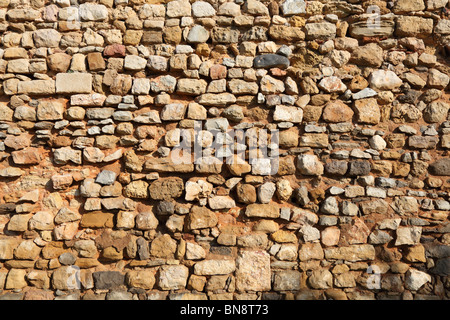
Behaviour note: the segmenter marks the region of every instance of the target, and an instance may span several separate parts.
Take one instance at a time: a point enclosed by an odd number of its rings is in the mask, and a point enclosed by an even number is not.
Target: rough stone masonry
[[[416,300],[450,298],[450,126],[448,89],[450,78],[450,25],[448,0],[319,0],[173,0],[0,0],[0,299],[108,299],[322,299],[351,300],[369,299]],[[192,144],[199,139],[203,152],[202,161],[175,162],[173,155],[178,146]],[[278,132],[278,142],[266,142],[270,160],[261,152],[250,162],[249,143],[261,133]],[[243,141],[233,141],[229,130],[244,130],[247,134]],[[201,135],[194,130],[196,122],[202,125]]]

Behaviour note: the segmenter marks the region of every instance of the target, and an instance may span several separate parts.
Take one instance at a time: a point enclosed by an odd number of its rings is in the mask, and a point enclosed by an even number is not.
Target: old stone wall
[[[450,295],[450,223],[450,171],[449,62],[450,26],[448,0],[349,0],[345,1],[263,0],[97,0],[0,0],[0,299],[448,299]]]

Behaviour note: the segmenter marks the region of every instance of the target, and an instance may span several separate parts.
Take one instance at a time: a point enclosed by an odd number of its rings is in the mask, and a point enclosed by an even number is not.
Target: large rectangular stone
[[[412,136],[408,138],[408,143],[409,147],[417,149],[434,149],[439,141],[439,137],[430,136]]]
[[[265,291],[271,289],[271,276],[270,257],[268,253],[264,251],[242,251],[236,261],[236,289],[241,292],[246,291]]]
[[[58,73],[56,76],[56,93],[64,93],[68,94],[77,93],[90,93],[92,89],[92,74],[84,73]]]
[[[373,246],[366,244],[362,245],[355,245],[344,247],[332,248],[328,248],[324,250],[325,256],[326,259],[343,260],[354,262],[358,261],[369,260],[375,260],[375,250]]]
[[[350,29],[350,35],[355,38],[372,37],[389,37],[393,34],[395,27],[395,22],[390,20],[380,20],[378,24],[371,24],[366,21],[360,21],[352,23]]]
[[[246,207],[245,215],[248,217],[252,217],[271,218],[278,218],[280,215],[280,209],[277,205],[273,204],[251,204]]]
[[[98,93],[95,93],[91,94],[82,94],[72,95],[71,97],[70,104],[73,106],[102,106],[106,99],[106,96]]]
[[[173,162],[169,159],[161,158],[153,158],[148,160],[147,160],[145,164],[145,169],[149,171],[164,172],[175,172],[184,173],[193,172],[194,170],[194,164],[192,163],[182,163],[178,164]]]
[[[401,37],[412,37],[425,38],[431,35],[433,31],[433,19],[428,19],[415,16],[398,16],[396,23],[396,30],[395,35]]]
[[[223,275],[231,273],[235,271],[236,266],[234,260],[216,260],[210,259],[212,260],[205,260],[198,262],[194,265],[194,273],[197,275]]]
[[[22,81],[18,83],[18,92],[19,94],[42,95],[47,95],[54,94],[55,92],[55,81],[53,80],[32,80],[30,81]]]
[[[300,138],[299,146],[304,147],[309,146],[307,147],[320,148],[324,148],[328,146],[328,135],[326,134],[302,134]]]

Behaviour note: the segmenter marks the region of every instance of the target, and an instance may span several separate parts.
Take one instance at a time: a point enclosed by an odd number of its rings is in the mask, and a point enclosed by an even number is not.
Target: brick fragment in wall
[[[95,1],[79,4],[67,1],[20,3],[0,0],[0,294],[0,298],[43,299],[310,299],[449,299],[450,191],[450,121],[449,82],[450,27],[446,0],[399,0],[376,8],[354,1],[248,0],[240,4],[233,1]],[[379,283],[370,282],[376,272],[382,275]]]

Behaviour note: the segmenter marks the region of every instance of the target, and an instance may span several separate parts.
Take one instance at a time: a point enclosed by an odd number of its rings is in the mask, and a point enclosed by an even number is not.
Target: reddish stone
[[[18,150],[23,149],[29,146],[30,146],[31,140],[27,135],[22,135],[18,136],[8,135],[4,141],[5,146],[6,146],[15,150]]]
[[[276,76],[284,76],[288,73],[284,70],[279,69],[281,68],[271,68],[270,71],[271,75]]]
[[[41,160],[41,155],[40,157],[39,149],[30,147],[23,150],[15,151],[11,153],[13,160],[14,164],[39,164]]]
[[[72,144],[72,140],[67,136],[56,136],[58,137],[53,137],[51,141],[50,142],[51,146],[56,148],[61,147],[66,147],[71,145]]]
[[[29,291],[25,292],[24,299],[25,300],[53,300],[54,298],[54,293],[48,290],[34,289],[30,289]]]
[[[217,64],[214,64],[210,69],[210,76],[212,80],[223,79],[225,79],[227,75],[227,70],[226,66]]]
[[[89,70],[94,71],[98,71],[103,70],[106,68],[106,64],[104,59],[101,53],[97,52],[92,52],[87,55],[87,60],[89,68]]]
[[[327,103],[323,111],[322,117],[324,121],[334,123],[351,121],[354,113],[353,110],[340,100],[335,100]]]
[[[64,174],[66,175],[56,175],[52,176],[51,181],[52,179],[53,188],[56,190],[60,190],[67,189],[72,184],[73,180],[72,175],[68,174]]]
[[[104,56],[109,57],[125,57],[126,53],[126,49],[124,45],[117,44],[113,44],[105,47],[103,52]]]

